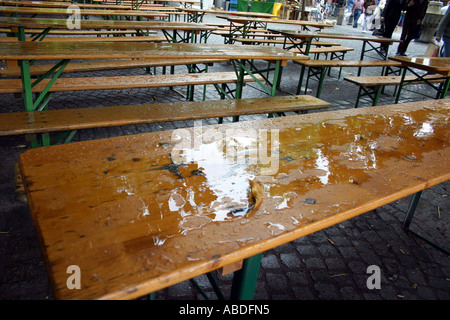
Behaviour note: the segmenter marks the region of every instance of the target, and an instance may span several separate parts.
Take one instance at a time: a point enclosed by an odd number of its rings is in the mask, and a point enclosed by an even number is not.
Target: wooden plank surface
[[[75,42],[100,42],[104,41],[109,42],[166,42],[168,41],[165,36],[140,36],[118,37],[61,37],[57,37],[47,36],[41,41],[48,42],[62,42],[66,41]],[[11,37],[0,37],[0,42],[10,42],[12,41]],[[33,41],[33,37],[29,37],[25,39],[28,41]]]
[[[300,39],[318,38],[331,39],[354,40],[368,41],[382,43],[386,43],[401,42],[400,40],[368,35],[346,34],[339,33],[323,32],[302,31],[290,30],[285,30],[273,28],[268,28],[269,31],[274,32],[278,32],[287,36],[288,36]]]
[[[322,23],[313,21],[293,20],[281,19],[266,18],[250,17],[246,16],[224,15],[217,15],[218,18],[225,19],[231,22],[236,23],[270,23],[301,26],[313,27],[321,29],[326,28],[332,28],[333,26],[329,24]]]
[[[66,2],[44,1],[0,1],[0,5],[19,5],[27,7],[47,7],[62,8],[66,8],[75,4],[71,2]],[[76,3],[76,5],[81,8],[92,9],[114,9],[118,10],[125,9],[130,9],[130,6],[123,5],[109,4],[94,4]]]
[[[153,18],[158,17],[168,17],[168,13],[147,11],[135,10],[111,10],[89,9],[80,9],[80,15],[105,16],[137,17]],[[17,13],[22,14],[41,15],[39,14],[52,15],[62,15],[73,14],[73,12],[66,9],[52,8],[19,7],[4,6],[0,6],[0,12],[6,14]]]
[[[376,86],[395,85],[399,85],[401,82],[401,76],[355,76],[353,77],[345,77],[344,80],[366,87]],[[429,75],[424,78],[431,82],[443,82],[443,77],[440,75]],[[405,76],[405,81],[412,81],[417,79],[417,77],[412,75],[407,75],[409,76]],[[424,83],[424,80],[419,80],[412,83]]]
[[[296,63],[311,67],[383,67],[387,66],[392,67],[400,67],[401,63],[393,61],[387,60],[339,60],[311,60],[299,61]]]
[[[234,99],[212,101],[186,102],[121,106],[56,110],[41,111],[37,112],[0,113],[0,136],[15,134],[23,134],[93,128],[145,123],[149,123],[210,118],[236,116],[277,112],[288,112],[329,108],[330,104],[315,97],[303,95],[299,96],[284,96],[260,98]]]
[[[416,68],[430,72],[437,73],[447,76],[450,76],[450,58],[446,57],[411,57],[397,56],[393,56],[388,59],[402,63],[402,65],[411,67]]]
[[[448,126],[450,99],[300,115],[214,126],[199,127],[98,140],[27,150],[20,157],[19,162],[34,223],[37,230],[55,297],[61,299],[94,299],[135,298],[276,247],[450,179],[450,132]],[[265,143],[269,150],[271,161],[249,162],[226,161],[225,145],[231,147],[239,154],[246,145],[252,152]],[[66,285],[69,265],[78,265],[81,272],[81,290],[69,290]],[[250,181],[263,186],[263,197],[257,210],[251,211]],[[265,129],[268,133],[268,141],[261,140]]]
[[[68,64],[64,69],[62,73],[82,72],[114,70],[137,68],[157,67],[196,64],[211,64],[221,62],[226,62],[229,60],[223,59],[205,59],[173,59],[169,60],[165,59],[133,59],[113,60],[109,60],[89,62],[76,62]],[[31,76],[35,76],[44,74],[54,66],[46,64],[44,65],[30,65],[30,72]],[[0,77],[21,77],[20,69],[16,68],[0,68]]]
[[[23,7],[30,7],[53,8],[67,8],[72,5],[75,5],[80,8],[85,9],[98,9],[121,10],[136,10],[136,9],[126,5],[108,4],[102,3],[98,4],[82,3],[78,2],[76,3],[68,2],[40,1],[0,1],[0,5],[19,5]],[[168,6],[164,6],[161,4],[146,4],[140,6],[138,10],[164,11],[179,11],[179,9],[175,7]]]
[[[167,87],[174,86],[201,85],[229,83],[237,83],[238,79],[236,73],[232,72],[191,73],[154,75],[124,76],[77,77],[58,78],[53,85],[49,88],[49,92],[74,91],[97,90],[143,88]],[[0,93],[18,93],[22,92],[22,83],[21,79],[0,79]],[[50,78],[46,78],[32,88],[32,92],[42,92],[51,80]],[[243,82],[254,82],[253,76],[246,75]],[[260,81],[265,81],[261,75],[255,75],[256,79]]]
[[[87,20],[83,19],[79,21],[79,29],[153,29],[158,30],[162,29],[167,30],[198,31],[211,31],[217,29],[216,27],[195,23],[174,22],[160,21],[137,21],[115,20]],[[14,27],[37,28],[44,28],[49,27],[59,29],[67,29],[67,19],[36,18],[14,17],[0,17],[0,27]]]
[[[265,46],[245,46],[210,44],[166,43],[162,44],[154,43],[133,43],[132,48],[129,43],[111,42],[76,43],[64,42],[21,42],[13,41],[0,43],[0,59],[9,60],[18,60],[39,59],[44,60],[51,59],[108,59],[147,58],[159,59],[163,56],[167,59],[204,58],[223,59],[246,59],[269,60],[280,60],[284,61],[309,59],[309,57],[286,51],[280,48]]]

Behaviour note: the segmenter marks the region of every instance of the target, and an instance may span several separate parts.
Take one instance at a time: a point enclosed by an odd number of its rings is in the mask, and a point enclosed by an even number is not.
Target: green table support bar
[[[255,290],[261,262],[262,254],[258,254],[254,256],[244,260],[242,269],[234,272],[234,276],[232,286],[230,300],[253,300]]]
[[[433,247],[439,250],[447,255],[450,255],[450,251],[435,243],[427,238],[416,232],[412,231],[409,227],[414,215],[416,209],[420,199],[422,192],[423,191],[420,191],[413,195],[407,212],[402,226],[406,231],[412,233],[412,234],[426,242]]]
[[[411,68],[405,67],[402,72],[400,85],[398,86],[398,90],[396,95],[395,104],[397,104],[400,99],[401,90],[405,86],[411,83],[414,83],[420,81],[424,82],[436,91],[435,99],[442,99],[446,97],[450,84],[450,78],[445,76],[441,76],[443,77],[438,80],[442,80],[438,85],[433,84],[432,82],[425,77],[431,73],[427,73],[423,75],[417,73],[413,70]],[[417,77],[415,80],[405,81],[407,71],[411,72],[411,73]],[[439,79],[435,78],[434,81]]]

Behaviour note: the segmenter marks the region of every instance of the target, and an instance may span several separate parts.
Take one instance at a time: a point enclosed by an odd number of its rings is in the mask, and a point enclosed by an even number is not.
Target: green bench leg
[[[260,267],[261,260],[262,258],[262,254],[259,254],[244,260],[242,269],[235,272],[232,285],[230,300],[251,300],[253,299]]]

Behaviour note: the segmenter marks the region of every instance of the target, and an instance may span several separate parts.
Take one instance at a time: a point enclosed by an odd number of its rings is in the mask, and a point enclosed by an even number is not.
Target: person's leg
[[[403,40],[403,42],[399,46],[397,54],[405,55],[410,42],[415,38],[418,32],[419,26],[418,27],[416,20],[408,21],[408,23],[405,19],[405,23],[404,27],[406,31],[404,39],[403,36],[403,31],[401,40]],[[406,24],[406,29],[405,27]]]
[[[361,10],[354,10],[354,15],[353,28],[357,28],[357,26],[358,20],[361,14]]]
[[[450,57],[450,37],[443,36],[444,48],[444,57]]]

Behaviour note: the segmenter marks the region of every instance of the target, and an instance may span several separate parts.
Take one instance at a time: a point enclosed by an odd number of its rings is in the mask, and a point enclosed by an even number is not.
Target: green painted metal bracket
[[[402,88],[409,84],[413,83],[417,81],[422,81],[435,90],[436,90],[436,94],[433,99],[441,99],[446,97],[450,85],[450,81],[449,77],[443,76],[440,78],[434,78],[433,81],[440,80],[444,80],[438,85],[436,85],[427,79],[425,77],[431,74],[428,72],[422,75],[417,73],[412,69],[404,66],[402,74],[401,83],[398,87],[398,90],[396,96],[395,103],[397,104],[400,99],[400,96]],[[405,81],[406,74],[408,71],[417,77],[417,78],[413,80]]]
[[[261,262],[262,254],[258,254],[254,256],[244,260],[242,269],[235,272],[232,285],[230,300],[253,300],[255,290]]]
[[[411,230],[409,227],[412,220],[419,201],[422,193],[422,191],[420,191],[415,194],[414,194],[412,198],[404,220],[402,226],[404,230],[413,234],[417,237],[421,239],[433,247],[444,253],[449,256],[450,256],[450,251],[446,249],[427,238],[416,232]]]

